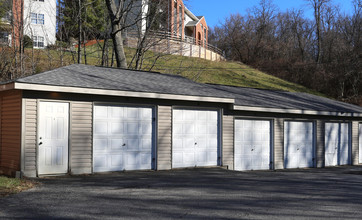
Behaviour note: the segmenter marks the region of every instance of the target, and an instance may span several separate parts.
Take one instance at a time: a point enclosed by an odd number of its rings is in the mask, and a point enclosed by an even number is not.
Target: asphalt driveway
[[[362,219],[362,167],[343,167],[341,168],[313,169],[274,171],[240,172],[224,170],[218,168],[147,172],[124,172],[100,175],[48,178],[43,178],[39,180],[42,184],[36,188],[0,199],[0,218],[7,219],[176,219],[180,218],[187,219],[324,219]]]

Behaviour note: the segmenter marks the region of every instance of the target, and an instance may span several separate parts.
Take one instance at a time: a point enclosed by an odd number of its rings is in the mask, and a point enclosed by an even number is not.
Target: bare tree
[[[111,22],[111,29],[112,27],[111,36],[113,41],[113,45],[115,53],[116,63],[117,61],[117,67],[127,68],[126,56],[124,50],[122,32],[129,26],[125,23],[128,15],[134,7],[133,8],[134,1],[118,0],[117,2],[114,0],[105,0],[108,10]]]
[[[314,10],[314,16],[316,24],[316,29],[317,47],[316,63],[320,64],[322,60],[322,31],[323,33],[322,26],[322,17],[324,6],[325,8],[327,4],[330,3],[331,0],[306,0],[311,6]]]

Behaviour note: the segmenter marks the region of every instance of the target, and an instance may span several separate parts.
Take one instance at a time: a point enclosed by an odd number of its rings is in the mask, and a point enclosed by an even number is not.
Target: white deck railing
[[[159,37],[163,39],[167,39],[180,42],[184,42],[186,43],[200,46],[216,53],[222,56],[223,56],[223,51],[215,46],[212,45],[207,43],[204,43],[203,40],[198,40],[193,37],[187,36],[182,37],[178,35],[178,36],[170,32],[165,32],[159,31],[157,32],[153,32],[152,34]],[[128,36],[133,37],[138,37],[139,35],[140,34],[135,31],[129,31],[125,34]]]

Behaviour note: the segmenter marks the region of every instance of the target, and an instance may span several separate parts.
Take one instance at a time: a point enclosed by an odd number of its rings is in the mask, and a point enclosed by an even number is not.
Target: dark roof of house
[[[213,88],[190,80],[181,76],[157,73],[153,72],[138,71],[123,69],[99,67],[80,64],[82,65],[71,65],[52,70],[15,80],[17,82],[24,83],[59,86],[87,88],[111,90],[129,91],[136,92],[143,92],[180,95],[200,96],[226,98],[230,96],[226,93],[221,91],[219,92]]]
[[[235,98],[235,105],[255,107],[287,109],[309,110],[318,111],[344,112],[357,113],[362,113],[362,107],[314,95],[305,93],[291,92],[271,90],[259,89],[243,87],[228,86],[222,85],[212,85],[208,85],[221,91],[228,93]]]
[[[189,21],[186,25],[186,27],[192,27],[196,25],[197,25],[198,21]]]
[[[86,88],[139,92],[143,92],[167,94],[227,98],[235,99],[235,105],[244,106],[268,108],[288,109],[322,111],[357,113],[362,113],[362,107],[314,95],[303,93],[297,93],[249,88],[209,84],[201,84],[180,76],[150,72],[111,68],[98,67],[87,65],[71,65],[15,80],[15,82],[23,83]]]

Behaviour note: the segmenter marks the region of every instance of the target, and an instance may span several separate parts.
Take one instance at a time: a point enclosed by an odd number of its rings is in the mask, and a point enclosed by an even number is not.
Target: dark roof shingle
[[[288,109],[322,111],[337,112],[362,113],[362,107],[321,97],[314,95],[303,93],[297,93],[249,88],[220,85],[203,84],[195,82],[181,76],[157,73],[153,72],[137,71],[122,69],[98,67],[86,65],[72,65],[60,68],[16,80],[16,82],[24,83],[48,85],[87,88],[140,92],[181,95],[227,98],[235,99],[235,105],[244,106],[268,108]]]

